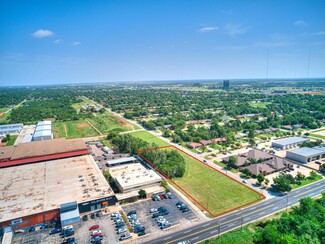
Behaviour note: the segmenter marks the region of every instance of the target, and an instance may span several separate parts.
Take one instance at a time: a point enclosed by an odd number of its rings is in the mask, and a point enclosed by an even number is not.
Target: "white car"
[[[150,213],[154,213],[159,211],[155,208],[151,208],[153,209],[150,209]]]
[[[122,227],[118,229],[117,232],[119,234],[127,231],[126,227]]]
[[[97,234],[101,234],[102,233],[101,230],[98,229],[98,230],[93,231],[91,234],[92,236]]]

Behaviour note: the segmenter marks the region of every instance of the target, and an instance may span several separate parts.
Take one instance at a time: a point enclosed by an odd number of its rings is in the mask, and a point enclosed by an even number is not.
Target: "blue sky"
[[[1,0],[0,5],[0,85],[51,84],[89,82],[129,81],[146,80],[264,78],[267,74],[267,50],[269,50],[269,68],[268,77],[273,78],[296,78],[308,76],[308,58],[310,49],[310,62],[309,77],[325,77],[325,1],[298,0],[290,1],[232,1],[185,0],[117,1],[48,0],[29,1]]]

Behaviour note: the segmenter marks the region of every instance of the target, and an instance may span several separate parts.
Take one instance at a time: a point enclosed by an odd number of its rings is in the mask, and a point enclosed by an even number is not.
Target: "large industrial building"
[[[308,163],[317,160],[325,158],[325,147],[315,147],[311,148],[307,147],[304,147],[300,148],[292,150],[286,152],[286,158],[290,159],[303,163]]]
[[[52,122],[50,121],[40,121],[42,122],[38,122],[36,126],[35,132],[33,136],[33,141],[40,141],[53,139],[52,128]]]
[[[13,134],[19,134],[19,133],[21,130],[23,126],[23,124],[19,123],[21,124],[10,124],[0,125],[0,137],[2,137],[8,134],[12,135]]]
[[[29,164],[13,167],[4,168],[0,170],[0,227],[10,226],[14,230],[61,219],[63,225],[74,223],[79,221],[81,213],[102,208],[110,205],[114,205],[116,201],[114,194],[95,162],[93,158],[89,155],[81,156],[48,161],[33,164]]]
[[[21,143],[15,146],[0,147],[0,167],[7,167],[24,164],[31,163],[40,162],[50,160],[70,157],[84,155],[89,154],[88,148],[85,144],[82,139],[77,139],[67,140],[63,138],[51,140],[41,141],[37,141],[25,143]]]
[[[289,138],[275,141],[272,142],[272,147],[274,148],[278,148],[282,150],[292,148],[300,145],[304,142],[310,141],[309,140],[308,138],[296,137],[291,137],[293,138]]]
[[[110,174],[115,181],[121,193],[116,194],[117,201],[126,201],[132,199],[136,199],[139,195],[139,190],[145,190],[148,198],[155,194],[164,192],[164,188],[161,185],[162,178],[154,171],[145,167],[140,163],[130,163],[124,165],[112,167],[109,170]]]

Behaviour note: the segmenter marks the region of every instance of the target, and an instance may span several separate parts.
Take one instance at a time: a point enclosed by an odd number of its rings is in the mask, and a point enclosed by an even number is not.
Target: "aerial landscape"
[[[184,244],[325,243],[325,5],[323,1],[215,1],[209,0],[169,1],[73,1],[20,1],[4,1],[0,3],[0,238],[1,244],[48,243],[109,243]]]

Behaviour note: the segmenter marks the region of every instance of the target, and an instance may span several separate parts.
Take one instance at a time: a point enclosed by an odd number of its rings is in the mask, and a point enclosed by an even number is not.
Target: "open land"
[[[78,120],[80,121],[59,122],[54,122],[54,129],[53,133],[55,138],[60,138],[64,137],[68,139],[87,137],[98,136],[98,134],[94,128],[86,121],[82,120]]]
[[[151,144],[154,143],[158,146],[165,146],[169,145],[168,143],[162,140],[146,131],[139,131],[135,132],[131,132],[130,135],[132,135],[132,136],[143,140]]]

